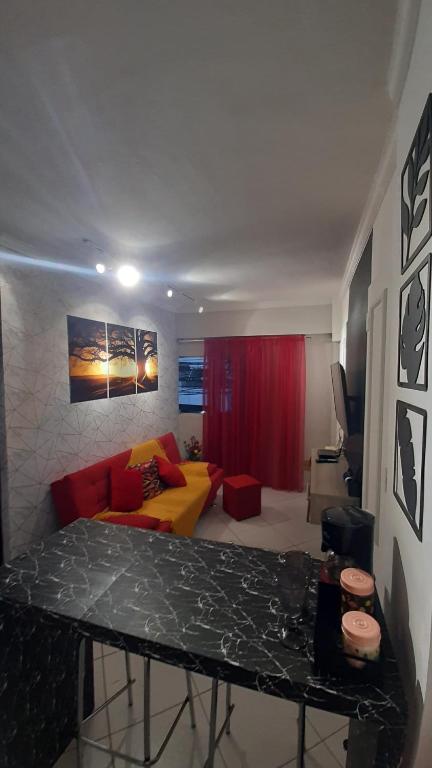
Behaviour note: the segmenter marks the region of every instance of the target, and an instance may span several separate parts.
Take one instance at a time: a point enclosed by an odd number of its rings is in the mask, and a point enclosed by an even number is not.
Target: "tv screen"
[[[331,374],[335,407],[336,418],[344,434],[345,439],[350,435],[350,422],[349,405],[347,393],[345,372],[343,366],[338,362],[331,364]]]

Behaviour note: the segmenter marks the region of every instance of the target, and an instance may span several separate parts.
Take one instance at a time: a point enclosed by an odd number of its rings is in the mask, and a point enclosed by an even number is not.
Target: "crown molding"
[[[341,283],[339,294],[341,298],[349,288],[352,279],[354,275],[363,251],[369,237],[391,179],[396,168],[396,147],[395,124],[393,123],[376,173],[374,177],[369,195],[358,227],[353,241],[348,260]]]
[[[415,39],[421,4],[421,0],[398,0],[398,4],[396,16],[395,30],[387,78],[387,88],[389,96],[396,110],[399,105],[409,66]]]
[[[352,245],[343,277],[341,283],[339,295],[339,300],[348,289],[377,216],[389,184],[396,167],[396,126],[399,106],[407,76],[415,39],[421,4],[421,0],[398,0],[398,5],[393,43],[387,79],[387,88],[389,96],[393,104],[394,117],[390,127],[377,170],[373,179],[371,187]]]

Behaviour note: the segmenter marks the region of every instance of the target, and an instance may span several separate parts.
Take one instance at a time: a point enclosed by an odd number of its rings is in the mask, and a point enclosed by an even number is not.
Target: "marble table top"
[[[81,519],[58,532],[0,569],[0,600],[39,610],[73,626],[84,635],[105,643],[243,686],[362,720],[370,720],[385,726],[402,726],[406,719],[406,706],[398,670],[385,627],[383,631],[382,673],[379,682],[370,682],[358,673],[342,678],[316,671],[313,640],[318,561],[315,562],[310,599],[311,624],[307,627],[309,642],[303,651],[286,650],[278,638],[286,618],[279,598],[278,573],[284,568],[284,554],[236,545],[159,533]]]

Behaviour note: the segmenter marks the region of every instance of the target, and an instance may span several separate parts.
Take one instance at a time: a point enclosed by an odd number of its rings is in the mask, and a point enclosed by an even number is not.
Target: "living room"
[[[429,576],[432,529],[427,473],[432,446],[428,428],[432,106],[430,77],[432,0],[333,3],[183,2],[20,0],[0,8],[2,200],[0,204],[0,433],[1,437],[0,578],[0,764],[6,768],[101,768],[127,765],[329,768],[377,766],[427,768],[431,749],[432,600],[424,586]]]

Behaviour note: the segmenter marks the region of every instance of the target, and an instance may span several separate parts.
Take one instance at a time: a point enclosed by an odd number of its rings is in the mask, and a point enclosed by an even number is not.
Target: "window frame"
[[[204,413],[203,390],[201,390],[202,398],[201,404],[194,404],[180,403],[180,365],[181,361],[189,358],[202,360],[202,369],[204,366],[204,355],[179,355],[178,358],[179,371],[178,380],[178,407],[180,413]]]

